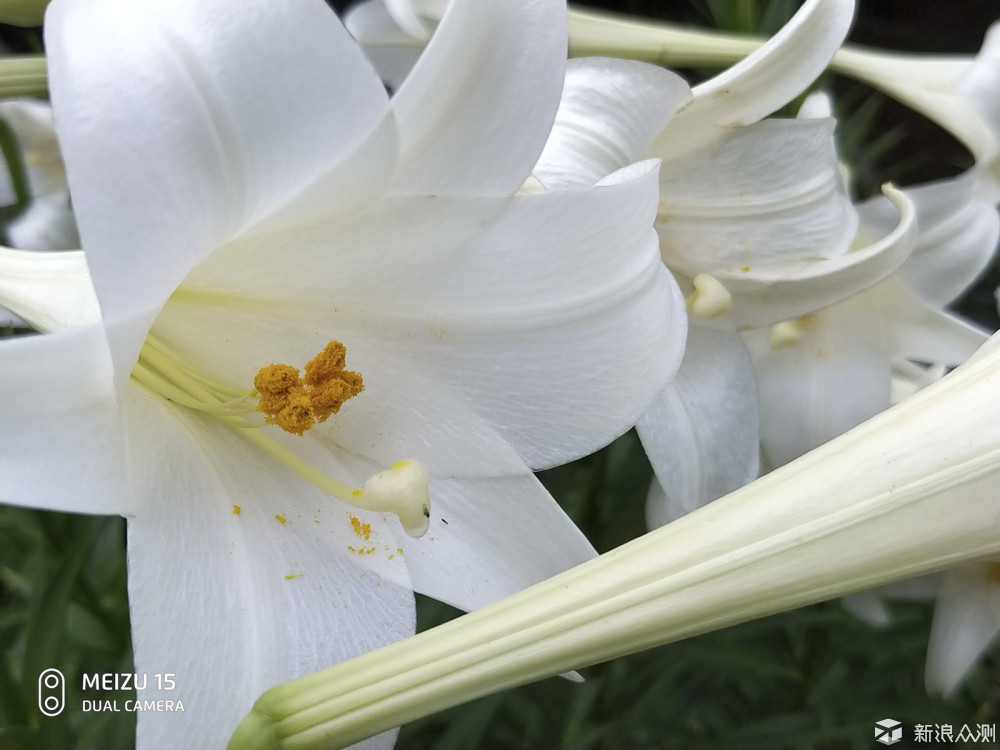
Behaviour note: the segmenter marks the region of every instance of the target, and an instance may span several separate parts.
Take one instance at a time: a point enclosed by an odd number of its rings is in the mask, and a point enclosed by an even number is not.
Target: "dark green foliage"
[[[132,672],[127,601],[123,518],[86,517],[0,506],[0,721],[0,747],[39,750],[73,750],[77,748],[128,748],[134,744],[134,715],[79,712],[83,673]],[[44,716],[38,708],[38,677],[46,668],[57,668],[66,676],[66,710],[56,716]],[[104,697],[124,699],[121,693]],[[88,691],[88,699],[101,695]]]

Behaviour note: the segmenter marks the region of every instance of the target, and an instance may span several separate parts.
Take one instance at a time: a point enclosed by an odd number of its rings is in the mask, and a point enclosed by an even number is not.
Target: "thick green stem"
[[[764,39],[709,31],[700,32],[663,23],[635,21],[625,16],[575,9],[569,13],[569,43],[571,56],[612,56],[641,60],[665,66],[698,66],[729,65],[742,59],[763,44]]]
[[[46,61],[44,55],[32,55],[4,58],[0,59],[0,98],[29,97],[42,97],[47,96],[48,90]]]
[[[415,718],[510,687],[758,617],[963,563],[1000,556],[1000,400],[996,396],[1000,341],[996,336],[980,355],[933,387],[795,462],[690,515],[600,557],[488,607],[421,634],[266,691],[232,737],[230,750],[301,750],[342,747]]]

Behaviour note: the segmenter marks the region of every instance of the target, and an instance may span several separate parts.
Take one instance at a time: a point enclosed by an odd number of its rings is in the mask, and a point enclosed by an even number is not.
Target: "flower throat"
[[[430,512],[427,473],[418,461],[403,460],[369,478],[363,488],[356,488],[329,476],[259,429],[267,425],[274,425],[289,433],[301,436],[312,427],[338,413],[344,403],[364,391],[363,377],[358,373],[346,369],[346,346],[334,340],[306,364],[304,377],[295,366],[272,364],[261,368],[253,380],[254,391],[243,391],[221,382],[205,372],[153,335],[148,334],[131,378],[148,390],[173,403],[211,417],[233,429],[241,436],[326,493],[360,509],[396,513],[406,533],[417,538],[428,529]],[[248,418],[255,412],[264,414],[263,421]]]

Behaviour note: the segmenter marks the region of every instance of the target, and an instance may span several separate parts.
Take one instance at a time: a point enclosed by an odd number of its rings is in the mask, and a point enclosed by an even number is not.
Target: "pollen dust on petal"
[[[369,541],[372,535],[371,525],[367,522],[363,522],[354,515],[349,514],[349,518],[352,529],[358,538],[364,542]],[[377,549],[373,546],[367,546],[355,547],[349,544],[347,549],[360,555],[371,555]]]
[[[260,369],[254,379],[254,386],[260,398],[257,410],[265,414],[265,422],[277,425],[287,432],[300,435],[317,423],[324,422],[332,415],[337,413],[346,401],[362,392],[364,388],[362,376],[357,372],[346,370],[346,347],[338,341],[332,341],[305,366],[305,377],[301,377],[298,369],[284,364],[272,364]]]
[[[360,521],[356,516],[350,515],[350,521],[352,528],[357,536],[361,539],[366,541],[370,539],[371,533],[371,527],[369,523]]]

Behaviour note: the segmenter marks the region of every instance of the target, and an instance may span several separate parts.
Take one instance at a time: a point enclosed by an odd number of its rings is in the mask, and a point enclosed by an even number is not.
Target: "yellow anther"
[[[330,341],[323,350],[307,363],[305,369],[306,373],[305,380],[307,384],[315,386],[326,382],[343,372],[346,366],[346,347],[339,341]]]
[[[258,410],[265,415],[266,422],[277,425],[287,432],[300,435],[314,425],[337,413],[347,400],[364,390],[362,375],[344,369],[346,364],[346,348],[341,342],[332,341],[305,366],[305,378],[300,377],[298,369],[284,364],[274,364],[261,368],[254,379],[254,387],[260,395]]]
[[[726,313],[731,309],[733,302],[731,295],[722,283],[715,278],[707,274],[698,274],[692,281],[695,291],[686,298],[686,307],[691,314],[704,319],[716,318]]]

